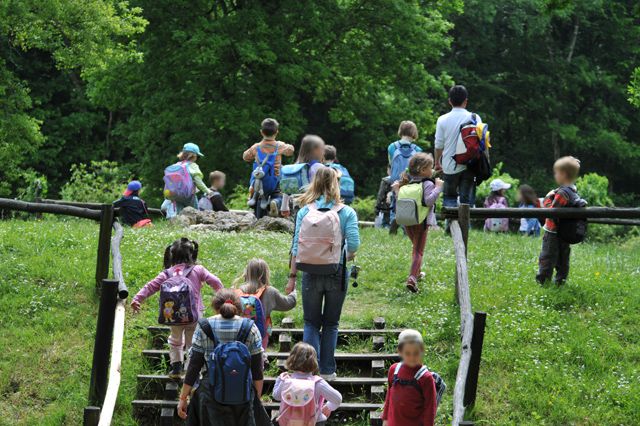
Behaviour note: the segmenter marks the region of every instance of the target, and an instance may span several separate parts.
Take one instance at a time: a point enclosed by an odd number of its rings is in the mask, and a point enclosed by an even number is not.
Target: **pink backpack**
[[[177,201],[181,203],[187,204],[191,203],[191,200],[196,191],[194,183],[188,169],[188,163],[183,161],[176,163],[165,168],[164,175],[164,198],[165,198],[171,201]]]
[[[329,275],[337,273],[342,259],[343,236],[338,212],[343,208],[344,204],[336,204],[330,209],[319,209],[316,203],[308,205],[309,211],[301,221],[298,242],[298,251],[296,259],[296,265],[298,270],[314,274]]]
[[[509,218],[486,218],[484,229],[491,232],[509,232]],[[503,196],[494,200],[487,208],[494,209],[502,209],[508,207],[506,199]]]
[[[322,379],[317,376],[301,379],[292,378],[288,373],[284,373],[279,377],[282,381],[281,401],[277,421],[280,426],[315,426],[318,417],[324,403],[323,396],[316,402],[315,386]]]

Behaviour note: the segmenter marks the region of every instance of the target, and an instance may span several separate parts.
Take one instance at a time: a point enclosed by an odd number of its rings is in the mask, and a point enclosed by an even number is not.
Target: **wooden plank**
[[[377,335],[384,335],[388,337],[394,335],[398,335],[405,330],[401,328],[369,329],[362,329],[343,329],[339,330],[339,335],[346,336],[360,336],[365,338]],[[287,333],[297,338],[301,337],[303,334],[303,328],[285,328],[277,327],[272,329],[271,337],[274,338],[278,337],[281,333]],[[169,327],[163,326],[148,326],[147,329],[152,335],[164,334],[168,335],[169,331]]]
[[[373,336],[372,339],[373,348],[374,352],[378,352],[383,350],[386,343],[386,338],[383,336]]]
[[[379,411],[371,411],[369,417],[371,426],[381,426],[383,425],[383,421],[381,417],[383,412]]]
[[[122,270],[122,256],[120,250],[120,245],[124,235],[123,227],[117,221],[113,223],[113,228],[115,232],[111,240],[112,271],[114,279],[118,280],[119,284],[118,289],[118,297],[121,299],[127,299],[129,292],[125,282]]]
[[[94,406],[89,406],[84,408],[83,419],[83,426],[94,426],[98,425],[100,414],[100,407]]]
[[[174,422],[174,415],[175,409],[173,408],[163,408],[161,409],[160,420],[160,426],[173,426]]]
[[[110,204],[104,204],[99,213],[101,214],[96,263],[96,271],[95,275],[96,279],[96,287],[99,289],[103,279],[107,279],[109,275],[110,251],[112,231],[112,227],[114,219],[114,207]]]
[[[474,319],[473,332],[471,346],[471,356],[468,374],[465,386],[465,392],[464,405],[469,406],[475,403],[476,399],[479,374],[482,352],[486,320],[487,313],[483,312],[475,312]]]
[[[473,317],[471,309],[471,303],[469,285],[465,247],[460,226],[457,220],[452,220],[450,228],[453,240],[456,257],[457,285],[458,302],[460,307],[461,325],[461,335],[462,337],[460,361],[457,373],[453,398],[453,419],[452,424],[457,426],[464,418],[464,398],[465,388],[471,355],[471,343],[473,331]]]
[[[292,339],[290,334],[285,333],[281,333],[278,337],[279,345],[279,351],[282,352],[289,352],[291,351],[292,343]]]
[[[386,382],[386,378],[358,377],[338,377],[330,383],[336,386],[383,386]],[[141,374],[136,377],[139,382],[150,382],[154,381],[159,382],[167,382],[176,380],[165,374]],[[276,377],[265,377],[263,382],[267,385],[272,385],[276,382]]]
[[[618,219],[640,219],[640,208],[622,208],[600,207],[587,207],[585,208],[503,208],[499,209],[481,208],[473,208],[470,212],[470,217],[474,219],[497,218],[537,218],[541,219],[550,218],[597,219],[595,218]],[[458,208],[453,208],[443,207],[442,211],[445,216],[451,218],[458,218]]]
[[[177,407],[178,400],[132,400],[132,406],[136,408],[148,407],[151,408],[173,408]],[[355,403],[344,403],[339,406],[338,411],[349,411],[353,412],[364,411],[374,411],[383,409],[383,404],[365,403],[357,402]],[[266,410],[278,410],[279,406],[279,402],[262,402]]]
[[[372,360],[371,363],[371,377],[385,377],[386,375],[385,363],[384,360]]]
[[[374,321],[374,329],[378,330],[385,329],[386,325],[386,322],[384,318],[382,317],[376,317],[378,318],[374,318],[373,323]]]
[[[468,255],[468,239],[470,223],[470,205],[463,203],[459,205],[458,212],[458,219],[462,235],[462,239],[464,243],[465,249],[465,255]]]
[[[395,353],[347,353],[337,352],[334,357],[338,361],[369,361],[374,360],[391,361],[395,361],[399,359],[399,355]],[[144,357],[151,358],[160,358],[162,357],[169,358],[169,351],[164,349],[146,349],[142,351]],[[289,355],[289,353],[283,352],[267,352],[267,356],[271,359],[286,359]]]
[[[165,400],[171,400],[178,399],[178,395],[179,393],[180,387],[178,383],[174,381],[168,381],[165,386],[163,398],[164,397]]]
[[[119,300],[116,305],[114,322],[113,327],[113,337],[111,353],[111,359],[109,369],[109,375],[108,384],[101,412],[99,426],[110,426],[112,420],[121,380],[122,353],[125,319],[125,308],[123,300]]]
[[[0,198],[0,210],[9,210],[22,211],[32,213],[44,213],[70,216],[89,219],[99,221],[102,217],[101,212],[91,209],[61,205],[52,205],[40,203],[32,203],[23,201]]]
[[[294,327],[294,323],[293,319],[289,317],[284,317],[281,323],[282,324],[282,328],[286,330],[287,329],[293,329]]]

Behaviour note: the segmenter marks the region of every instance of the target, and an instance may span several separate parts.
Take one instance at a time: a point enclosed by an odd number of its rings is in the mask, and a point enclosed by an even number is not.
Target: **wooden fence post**
[[[112,228],[114,217],[114,208],[112,204],[103,204],[100,209],[101,213],[99,236],[97,252],[96,271],[96,286],[99,290],[103,280],[108,278],[109,274],[110,254],[110,249],[112,232]]]
[[[465,245],[465,255],[469,254],[468,253],[468,241],[470,222],[470,204],[460,204],[458,208],[458,219],[461,230],[462,236],[463,241]]]
[[[42,193],[42,184],[39,178],[35,181],[34,202],[37,203],[41,203],[42,199],[41,197]],[[43,214],[39,212],[35,214],[36,218],[37,219],[41,219]]]
[[[98,406],[102,406],[108,383],[108,377],[109,361],[111,349],[116,305],[117,301],[119,280],[104,279],[102,283],[94,347],[89,396],[89,403]]]
[[[84,426],[97,426],[99,422],[100,414],[100,407],[93,406],[89,406],[84,408],[83,423]]]
[[[469,406],[475,403],[476,399],[480,364],[481,360],[483,345],[485,327],[487,314],[484,312],[475,312],[474,319],[473,332],[471,346],[471,357],[465,386],[464,403],[465,406]]]

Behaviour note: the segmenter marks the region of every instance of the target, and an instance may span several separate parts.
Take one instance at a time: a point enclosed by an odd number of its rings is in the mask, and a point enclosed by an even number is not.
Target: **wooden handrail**
[[[40,199],[38,203],[46,204],[68,206],[78,207],[95,210],[100,209],[103,204],[99,203],[87,202],[80,202],[63,200],[45,199]],[[151,215],[164,217],[164,213],[160,209],[154,208],[147,208],[148,213]],[[120,214],[119,213],[119,208],[115,208],[116,215]]]
[[[123,228],[117,221],[113,223],[113,228],[115,231],[111,241],[111,245],[112,267],[114,279],[118,280],[119,283],[118,288],[118,297],[121,299],[126,299],[129,293],[123,277],[122,268],[122,256],[120,250],[120,244],[122,240],[124,232]]]
[[[109,426],[111,424],[121,380],[121,371],[122,353],[125,318],[125,300],[120,299],[117,303],[115,311],[115,315],[113,327],[113,336],[109,374],[107,390],[105,396],[100,415],[99,426]]]
[[[99,210],[66,205],[53,205],[41,203],[34,203],[10,199],[0,198],[0,209],[23,211],[31,213],[42,213],[57,214],[83,218],[99,221],[103,214]]]
[[[470,209],[470,216],[472,219],[477,218],[536,218],[541,219],[548,218],[593,219],[640,219],[640,208],[621,208],[599,207],[588,207],[586,208],[502,208],[498,209],[484,208],[474,208]],[[442,212],[445,217],[452,218],[458,218],[458,208],[443,207]]]

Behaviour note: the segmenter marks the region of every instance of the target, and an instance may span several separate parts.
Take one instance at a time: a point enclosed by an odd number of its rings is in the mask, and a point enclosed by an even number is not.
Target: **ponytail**
[[[399,183],[399,187],[401,187],[410,183],[411,179],[411,177],[407,171],[406,171],[401,174],[401,175]]]
[[[239,315],[242,311],[240,300],[234,291],[229,289],[222,289],[217,292],[213,299],[212,306],[216,312],[217,312],[225,319],[230,319],[237,315]]]
[[[433,167],[434,159],[432,155],[428,153],[420,152],[412,156],[410,160],[407,168],[402,174],[399,182],[399,186],[401,187],[410,183],[412,179],[412,176],[419,176],[423,169],[429,167]]]

